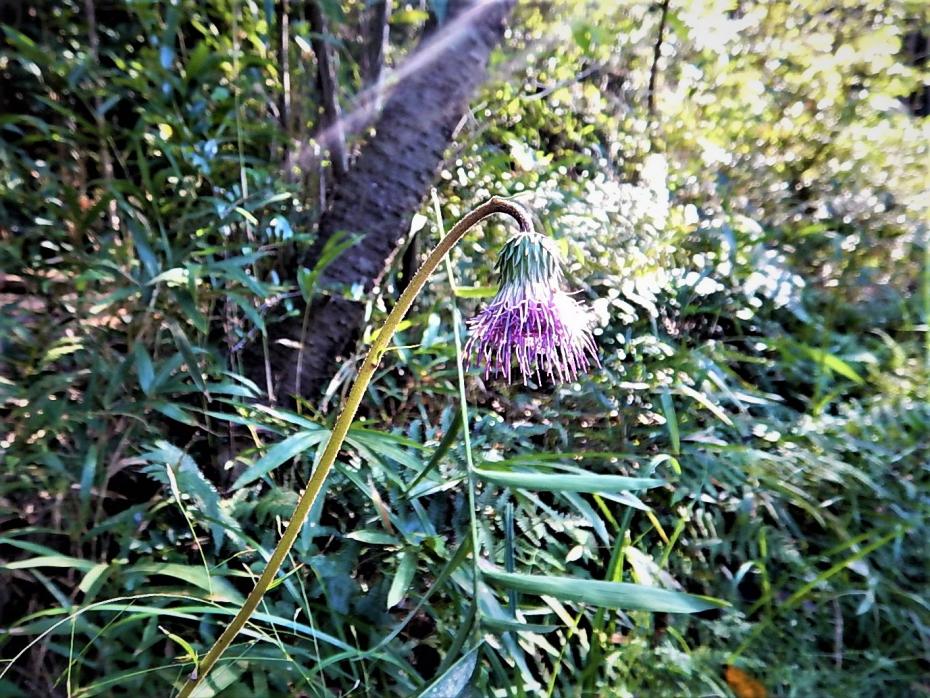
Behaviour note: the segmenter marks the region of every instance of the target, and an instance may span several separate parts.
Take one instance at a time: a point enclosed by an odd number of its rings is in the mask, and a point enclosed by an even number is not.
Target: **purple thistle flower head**
[[[531,375],[539,382],[543,373],[560,382],[573,381],[592,364],[599,365],[596,347],[590,330],[591,320],[587,310],[562,289],[562,273],[558,252],[548,238],[534,232],[517,234],[505,244],[497,264],[501,279],[500,290],[489,306],[468,322],[470,335],[465,347],[469,365],[485,364],[485,377],[502,375],[510,382],[512,374],[512,360],[515,355],[525,385]]]

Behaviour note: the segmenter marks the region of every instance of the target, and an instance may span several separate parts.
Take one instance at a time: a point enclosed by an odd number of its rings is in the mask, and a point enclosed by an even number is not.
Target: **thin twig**
[[[656,41],[653,52],[653,59],[648,86],[647,97],[647,112],[651,126],[654,119],[655,113],[655,93],[658,71],[658,65],[661,55],[661,48],[664,41],[664,36],[670,0],[663,0],[661,7],[661,14]]]
[[[294,291],[277,295],[265,301],[257,308],[257,312],[263,316],[271,309],[279,304],[284,300],[301,296],[300,291]],[[242,351],[249,342],[251,342],[260,331],[260,328],[256,326],[250,329],[246,336],[241,339],[230,349],[230,353],[234,354]]]
[[[844,621],[841,607],[838,599],[833,599],[834,623],[834,664],[837,669],[841,669],[843,664],[843,645]]]
[[[94,119],[99,138],[98,152],[105,186],[107,192],[113,192],[114,169],[106,134],[106,123],[102,111],[103,102],[99,90],[100,84],[95,80],[94,91]],[[97,69],[99,69],[99,36],[97,28],[94,0],[85,0],[84,4],[87,21],[88,39],[90,54]],[[109,224],[114,231],[118,231],[120,226],[116,197],[111,197],[108,204]]]
[[[279,58],[281,77],[281,88],[280,119],[287,141],[291,139],[292,112],[291,108],[292,104],[290,67],[289,18],[289,0],[282,0],[281,15],[279,21]]]
[[[392,0],[376,0],[369,6],[368,29],[368,43],[365,56],[366,64],[365,87],[377,85],[380,80],[384,61],[384,56],[389,43],[389,34],[390,26],[389,21],[392,10]]]

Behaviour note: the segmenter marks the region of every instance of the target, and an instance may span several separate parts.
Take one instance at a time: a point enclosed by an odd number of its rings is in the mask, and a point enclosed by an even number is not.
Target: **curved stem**
[[[331,434],[317,467],[311,475],[280,540],[269,558],[265,569],[236,615],[201,661],[179,693],[177,698],[188,698],[216,663],[251,616],[274,579],[295,541],[336,459],[367,388],[400,323],[431,275],[446,255],[469,230],[486,217],[496,213],[508,214],[516,220],[522,232],[532,232],[532,224],[525,210],[513,202],[497,197],[493,197],[462,218],[440,241],[407,285],[374,341],[361,367]]]

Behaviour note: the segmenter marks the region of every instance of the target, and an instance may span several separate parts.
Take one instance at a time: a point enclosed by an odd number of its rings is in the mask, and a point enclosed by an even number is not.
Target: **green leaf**
[[[191,53],[185,68],[185,73],[188,80],[194,79],[198,76],[202,74],[206,65],[211,56],[211,52],[210,47],[206,41],[199,41]]]
[[[398,323],[395,331],[398,333],[410,328],[414,323],[410,320],[403,320]],[[366,344],[370,344],[375,342],[383,329],[383,327],[379,327],[372,332],[366,339]]]
[[[378,545],[397,545],[401,543],[396,537],[381,531],[364,529],[362,530],[354,531],[347,534],[346,537],[364,543]]]
[[[164,271],[155,276],[148,281],[146,285],[154,285],[160,282],[175,286],[188,284],[190,274],[188,269],[179,267],[175,267]]]
[[[201,311],[198,303],[193,296],[189,287],[185,286],[169,286],[171,295],[178,304],[183,312],[184,317],[200,332],[206,334],[209,330],[209,320]]]
[[[7,679],[0,679],[0,698],[26,698],[28,694],[26,693],[19,687]]]
[[[305,430],[325,429],[320,424],[288,410],[268,406],[258,403],[252,406],[255,410],[278,420],[301,427]]]
[[[391,13],[390,20],[390,24],[394,25],[413,24],[418,24],[429,19],[429,13],[423,10],[417,9],[403,9]]]
[[[152,361],[144,345],[140,342],[136,341],[133,348],[135,365],[140,387],[145,395],[149,395],[154,381],[154,369]]]
[[[184,331],[174,322],[169,322],[168,326],[182,355],[187,366],[187,371],[194,383],[203,393],[207,393],[206,385],[199,367],[199,363],[197,359],[192,346]]]
[[[562,577],[508,573],[485,564],[480,571],[484,577],[506,588],[514,589],[523,593],[552,596],[558,599],[608,608],[674,613],[693,613],[728,606],[726,602],[711,598],[629,583],[601,581]]]
[[[242,216],[249,223],[254,226],[258,226],[259,222],[257,218],[250,212],[241,206],[238,206],[233,209]]]
[[[417,550],[412,550],[401,553],[398,567],[388,593],[386,607],[390,609],[397,605],[404,598],[416,572],[418,552]]]
[[[137,255],[142,264],[144,270],[143,281],[156,276],[159,272],[160,265],[149,243],[147,232],[143,229],[133,220],[129,217],[128,222],[129,229]]]
[[[63,357],[81,350],[84,346],[79,342],[71,342],[63,341],[56,344],[46,351],[41,361],[41,365],[45,366],[54,362]]]
[[[400,441],[396,436],[382,432],[356,427],[351,427],[347,436],[346,443],[357,450],[360,457],[371,464],[380,466],[385,459],[395,461],[413,470],[419,471],[422,466],[420,459],[403,449],[400,445],[409,445],[404,441]]]
[[[171,632],[167,629],[159,625],[158,628],[171,640],[178,644],[185,652],[185,660],[192,662],[196,666],[198,655],[192,645],[183,638]]]
[[[313,269],[303,268],[299,269],[297,275],[298,286],[304,301],[308,303],[314,294],[316,285],[322,272],[345,251],[356,244],[362,237],[358,235],[349,235],[345,233],[337,233],[327,241]]]
[[[413,490],[432,470],[436,468],[445,457],[455,442],[462,427],[461,408],[459,408],[450,422],[447,430],[442,439],[430,458],[429,462],[423,467],[417,475],[404,490],[404,498],[410,497]]]
[[[238,681],[248,668],[248,662],[225,663],[217,667],[207,675],[203,681],[191,692],[191,698],[213,698]],[[178,636],[171,636],[177,640]]]
[[[196,420],[191,416],[181,407],[175,403],[165,402],[158,402],[151,405],[154,409],[169,418],[191,426],[197,426]]]
[[[79,489],[79,500],[83,508],[89,504],[91,494],[91,490],[93,486],[97,469],[98,459],[98,454],[96,445],[91,445],[85,456],[80,478]]]
[[[84,603],[92,600],[96,593],[115,568],[115,566],[107,563],[98,563],[87,572],[77,587],[84,595]]]
[[[164,467],[170,468],[174,476],[179,491],[184,493],[191,499],[203,516],[204,522],[211,532],[215,548],[219,548],[224,536],[228,535],[238,543],[242,542],[238,533],[239,525],[226,510],[223,505],[223,501],[215,486],[205,477],[197,464],[185,451],[166,441],[160,440],[155,443],[156,448],[141,455],[143,459],[153,464],[145,469],[146,474],[165,485],[170,485]]]
[[[523,632],[541,634],[546,634],[555,631],[562,626],[525,623],[520,621],[504,618],[494,618],[486,616],[481,619],[482,628],[498,633],[513,632],[519,633]]]
[[[307,268],[299,268],[297,274],[298,287],[305,302],[309,303],[312,298],[315,282],[315,278],[311,270]]]
[[[513,472],[497,471],[475,468],[476,475],[483,480],[497,485],[539,491],[572,492],[603,492],[608,493],[647,489],[665,484],[664,480],[653,478],[639,478],[611,475],[587,474],[547,474],[532,472]]]
[[[419,698],[456,698],[464,693],[475,670],[481,645],[479,645],[460,658],[446,671],[419,694]]]
[[[264,333],[265,329],[264,319],[258,310],[254,307],[249,299],[236,293],[227,292],[227,296],[237,304],[246,316],[258,330]]]
[[[32,558],[0,564],[0,569],[9,570],[34,569],[37,568],[66,568],[75,569],[87,573],[91,571],[96,565],[93,561],[85,560],[63,555],[45,555]]]
[[[329,434],[328,430],[321,429],[314,431],[300,431],[277,443],[268,450],[264,456],[250,466],[236,479],[231,488],[233,490],[239,489],[263,477],[285,462],[301,454],[320,443]]]
[[[856,383],[863,384],[865,381],[859,373],[855,371],[850,364],[835,355],[818,348],[803,345],[799,345],[803,350],[807,354],[816,362],[820,364],[829,370],[851,380]]]
[[[677,416],[673,402],[668,388],[665,386],[660,394],[660,400],[670,439],[673,453],[677,455],[680,453],[680,434]]]
[[[204,567],[174,563],[152,563],[140,562],[126,569],[125,574],[139,574],[148,577],[159,575],[175,578],[209,593],[216,600],[240,604],[244,600],[242,596],[228,580],[223,577],[208,574]]]
[[[454,289],[455,296],[463,298],[486,298],[495,296],[498,291],[498,286],[479,286],[465,287],[459,286]]]

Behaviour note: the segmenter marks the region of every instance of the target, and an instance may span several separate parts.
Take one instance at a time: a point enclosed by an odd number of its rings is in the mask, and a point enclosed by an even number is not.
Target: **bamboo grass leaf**
[[[648,489],[665,484],[664,480],[653,478],[638,478],[614,475],[586,474],[549,474],[530,472],[519,472],[497,471],[476,467],[475,472],[482,480],[498,485],[538,491],[573,492],[598,492],[609,493]]]
[[[570,601],[608,608],[674,613],[694,613],[727,606],[726,602],[711,598],[629,583],[588,580],[569,577],[562,577],[508,573],[486,564],[482,569],[483,576],[505,588],[536,595],[548,595],[566,601]]]

